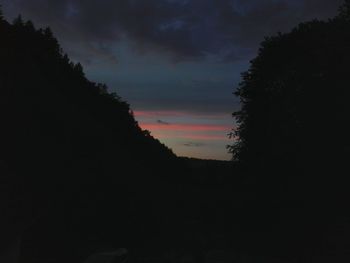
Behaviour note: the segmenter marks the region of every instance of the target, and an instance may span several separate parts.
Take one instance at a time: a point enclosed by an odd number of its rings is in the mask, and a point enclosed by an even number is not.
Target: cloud
[[[182,144],[187,147],[202,147],[206,145],[203,143],[196,143],[192,142],[189,142]]]
[[[265,36],[274,35],[279,32],[287,32],[301,22],[312,20],[316,18],[321,19],[326,19],[335,15],[343,0],[266,0],[262,1],[258,0],[252,0],[248,1],[240,0],[233,1],[227,0],[222,1],[218,1],[218,10],[217,29],[219,35],[224,36],[225,41],[221,41],[228,46],[226,56],[223,58],[229,61],[240,59],[240,52],[236,52],[241,48],[244,53],[249,54],[249,50],[255,54],[259,44]]]
[[[157,123],[163,125],[171,125],[169,124],[171,123],[167,122],[161,120],[157,120]]]
[[[95,56],[103,56],[115,62],[113,54],[113,47],[124,39],[128,39],[135,50],[140,53],[149,52],[158,52],[168,54],[176,61],[201,59],[211,54],[221,57],[222,61],[233,61],[245,58],[255,52],[258,45],[264,36],[274,34],[279,31],[287,31],[300,22],[316,18],[324,19],[335,15],[338,7],[343,1],[337,0],[222,0],[118,0],[114,1],[102,0],[4,0],[3,4],[6,11],[12,16],[16,13],[22,13],[26,18],[30,18],[41,25],[50,25],[59,36],[68,46],[79,45],[84,46],[87,52],[95,52]]]
[[[182,131],[190,131],[194,132],[203,131],[230,131],[232,127],[228,125],[216,125],[196,124],[170,124],[166,125],[162,124],[144,123],[140,124],[143,129],[150,130],[161,130]]]
[[[206,114],[202,112],[198,113],[198,112],[183,111],[175,110],[161,110],[157,111],[147,110],[135,110],[134,113],[135,117],[140,118],[145,118],[164,117],[168,118],[181,117],[186,117],[188,118],[189,116],[194,119],[215,119],[213,120],[225,119],[229,116],[230,118],[231,114],[230,113],[220,114],[213,112],[209,113],[211,114]]]
[[[224,134],[222,135],[215,135],[207,134],[209,135],[203,134],[194,134],[193,132],[189,131],[185,131],[181,134],[176,135],[178,134],[170,133],[168,134],[163,131],[155,130],[151,130],[151,133],[155,136],[160,139],[183,140],[194,140],[210,142],[219,141],[224,141],[227,143],[225,144],[230,143],[230,140],[228,136]]]

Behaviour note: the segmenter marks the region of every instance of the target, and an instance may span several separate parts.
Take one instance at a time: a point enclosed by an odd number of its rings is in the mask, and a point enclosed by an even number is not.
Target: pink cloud
[[[141,110],[137,110],[133,112],[135,117],[138,118],[146,117],[147,118],[158,117],[162,116],[169,117],[186,117],[193,116],[205,118],[215,118],[213,117],[220,118],[229,116],[231,115],[225,114],[217,114],[219,113],[213,114],[202,114],[194,112],[178,111],[173,110],[165,111],[150,111],[144,110],[146,111]]]
[[[176,136],[164,134],[157,134],[157,137],[161,139],[177,139],[196,140],[206,141],[219,140],[228,140],[228,136],[222,135],[200,135],[196,134],[182,135]]]
[[[180,111],[134,111],[134,116],[137,117],[149,117],[166,116],[180,116],[189,115],[185,113]]]

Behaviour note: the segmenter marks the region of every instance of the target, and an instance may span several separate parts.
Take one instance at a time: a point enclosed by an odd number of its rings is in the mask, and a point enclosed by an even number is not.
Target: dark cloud
[[[171,123],[167,122],[161,120],[157,120],[157,123],[163,125],[171,125],[169,124]]]
[[[201,50],[197,48],[195,44],[191,39],[190,21],[191,17],[185,9],[184,4],[178,1],[152,0],[143,1],[127,0],[119,0],[115,1],[105,0],[49,0],[4,0],[4,6],[8,8],[11,13],[19,13],[23,14],[25,18],[29,18],[40,25],[48,25],[53,28],[55,32],[64,42],[68,42],[68,47],[77,42],[84,45],[86,49],[99,50],[100,53],[105,54],[112,50],[110,48],[123,38],[130,39],[137,51],[142,52],[150,50],[160,50],[174,55],[178,58],[196,57],[201,56]]]
[[[221,57],[223,61],[231,61],[245,58],[254,53],[259,43],[264,36],[274,34],[279,31],[287,31],[299,22],[316,18],[323,19],[335,15],[336,11],[342,0],[202,0],[88,0],[3,0],[5,10],[11,13],[21,13],[26,17],[30,18],[42,25],[50,25],[64,42],[69,49],[78,44],[85,48],[85,52],[91,52],[108,60],[117,62],[112,54],[112,47],[122,39],[127,37],[138,52],[160,51],[170,54],[177,60],[204,58],[207,54],[213,54]]]
[[[249,54],[249,51],[255,54],[259,44],[265,36],[273,35],[279,32],[287,32],[299,23],[315,19],[326,19],[335,15],[343,0],[271,0],[257,1],[251,0],[250,1],[238,0],[234,1],[227,0],[223,1],[219,1],[218,8],[219,15],[217,22],[217,29],[220,35],[224,36],[225,42],[228,46],[228,54],[224,59],[229,60],[240,59],[239,47],[243,49],[242,51]]]
[[[206,145],[203,143],[199,143],[190,142],[182,144],[187,147],[203,147]]]

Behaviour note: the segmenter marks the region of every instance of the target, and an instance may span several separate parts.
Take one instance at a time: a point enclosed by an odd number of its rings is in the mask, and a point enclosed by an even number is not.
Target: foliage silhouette
[[[244,163],[256,166],[257,170],[289,167],[294,173],[297,168],[300,174],[303,167],[320,167],[320,162],[326,167],[334,167],[335,162],[341,164],[348,152],[348,139],[346,135],[347,113],[348,107],[346,101],[349,96],[347,86],[349,82],[348,77],[349,47],[348,20],[343,16],[345,8],[343,6],[341,15],[327,22],[317,20],[301,24],[289,33],[266,38],[262,44],[257,58],[252,61],[250,69],[242,75],[243,79],[239,89],[235,94],[241,98],[242,109],[233,114],[240,125],[235,134],[239,141],[230,148],[235,158]],[[330,128],[324,131],[324,125],[330,123]]]
[[[345,0],[343,4],[339,9],[339,13],[337,17],[335,18],[338,19],[345,20],[349,20],[350,18],[350,2],[349,0]]]
[[[340,9],[339,15],[327,21],[316,20],[300,24],[290,32],[266,38],[261,44],[258,55],[251,63],[249,70],[242,74],[242,81],[236,95],[241,98],[242,109],[233,114],[239,126],[234,135],[236,141],[230,148],[234,159],[239,162],[244,171],[256,198],[251,205],[257,208],[246,214],[246,219],[260,215],[260,227],[265,229],[278,218],[278,223],[270,227],[271,231],[267,233],[273,241],[274,249],[288,247],[294,250],[288,253],[301,254],[301,250],[311,244],[316,247],[329,238],[330,232],[335,231],[338,223],[349,216],[343,209],[343,202],[350,197],[346,185],[348,177],[343,172],[347,170],[347,159],[350,155],[349,128],[350,68],[350,45],[349,0]],[[325,254],[334,252],[325,249]]]

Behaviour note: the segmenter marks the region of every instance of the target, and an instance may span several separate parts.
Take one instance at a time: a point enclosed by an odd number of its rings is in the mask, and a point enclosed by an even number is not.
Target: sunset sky
[[[76,62],[81,62],[88,78],[93,81],[106,83],[111,91],[116,93],[129,103],[139,124],[180,156],[227,160],[231,158],[225,146],[232,143],[227,135],[235,125],[231,113],[239,108],[239,100],[232,94],[238,86],[242,72],[248,69],[249,61],[256,56],[259,44],[264,36],[287,31],[300,22],[316,18],[325,19],[335,15],[342,0],[142,0],[0,0],[6,18],[10,21],[21,12],[24,19],[30,19],[38,26],[50,26],[58,39],[64,51]]]

